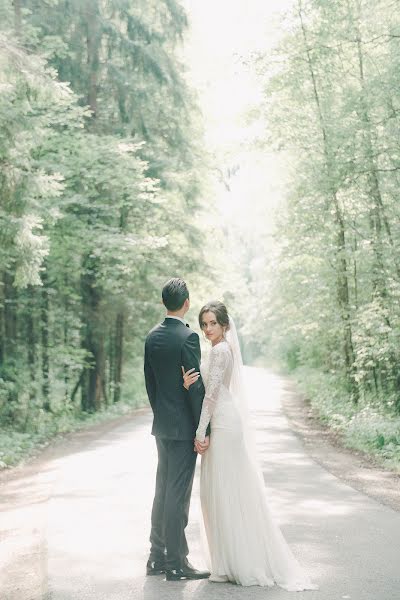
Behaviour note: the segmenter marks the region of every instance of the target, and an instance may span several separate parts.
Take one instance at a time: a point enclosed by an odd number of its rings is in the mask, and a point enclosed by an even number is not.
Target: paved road
[[[289,427],[280,407],[280,401],[284,392],[282,380],[265,370],[248,368],[247,375],[255,399],[253,406],[268,498],[272,509],[295,553],[320,587],[319,591],[289,593],[277,588],[244,588],[230,584],[215,584],[205,581],[167,583],[160,577],[145,578],[143,574],[148,550],[149,515],[153,492],[156,455],[154,442],[149,433],[151,419],[149,413],[145,411],[115,426],[77,434],[50,453],[47,462],[37,461],[0,487],[0,599],[5,600],[223,600],[306,598],[312,600],[400,600],[400,514],[345,485],[310,459]],[[189,530],[190,558],[195,565],[203,566],[199,537],[198,473],[192,500]]]

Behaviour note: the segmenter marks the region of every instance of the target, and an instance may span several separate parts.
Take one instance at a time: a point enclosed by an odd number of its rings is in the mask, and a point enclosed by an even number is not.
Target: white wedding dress
[[[200,486],[201,504],[209,553],[207,559],[212,581],[230,581],[245,586],[257,585],[270,586],[276,584],[289,591],[297,591],[319,588],[309,580],[297,561],[272,517],[266,500],[265,489],[256,463],[249,450],[244,433],[246,426],[239,406],[232,394],[232,377],[236,367],[241,369],[241,365],[235,365],[235,349],[226,341],[221,341],[212,348],[208,364],[202,371],[206,392],[196,437],[200,440],[204,440],[206,429],[211,420],[211,434],[209,450],[202,456]],[[241,351],[237,343],[236,353]]]

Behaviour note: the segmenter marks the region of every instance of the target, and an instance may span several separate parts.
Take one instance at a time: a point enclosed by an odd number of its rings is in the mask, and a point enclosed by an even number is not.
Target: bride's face
[[[220,341],[223,337],[224,331],[222,326],[217,321],[215,313],[210,311],[206,312],[202,315],[202,322],[201,326],[204,333],[208,340],[214,345]]]

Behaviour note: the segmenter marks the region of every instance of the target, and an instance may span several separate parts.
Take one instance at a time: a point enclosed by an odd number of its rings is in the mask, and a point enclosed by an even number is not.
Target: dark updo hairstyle
[[[168,310],[173,312],[181,309],[185,301],[185,300],[189,298],[189,292],[186,284],[184,280],[179,278],[172,278],[166,282],[162,290],[162,297],[163,303]]]
[[[215,314],[218,324],[225,328],[229,329],[229,319],[228,312],[226,306],[221,302],[216,300],[209,302],[201,308],[199,315],[199,325],[202,330],[202,317],[204,313],[211,312]]]

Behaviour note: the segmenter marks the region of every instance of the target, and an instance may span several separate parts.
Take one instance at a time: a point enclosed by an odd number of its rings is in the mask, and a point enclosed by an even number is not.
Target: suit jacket
[[[146,388],[154,417],[152,429],[152,434],[161,438],[177,440],[190,440],[194,439],[200,417],[205,390],[201,376],[187,391],[183,386],[182,366],[187,370],[193,368],[200,372],[201,353],[198,334],[194,332],[177,319],[166,318],[163,322],[152,329],[146,338],[144,368]]]

